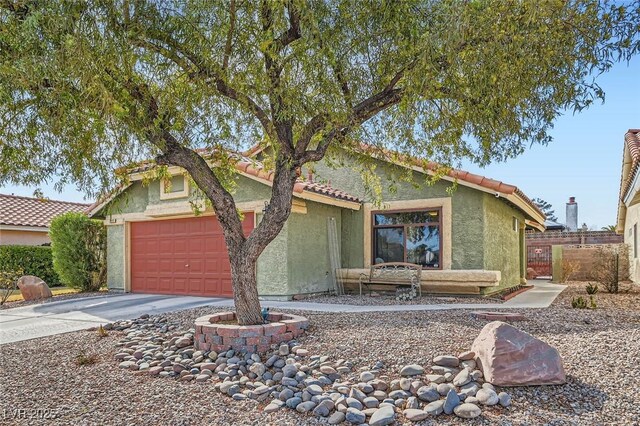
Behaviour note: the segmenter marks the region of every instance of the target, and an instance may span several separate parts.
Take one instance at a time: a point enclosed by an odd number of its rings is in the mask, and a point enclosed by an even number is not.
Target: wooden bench
[[[389,262],[376,264],[371,266],[369,274],[360,273],[359,285],[360,295],[362,295],[362,288],[363,284],[368,287],[371,295],[371,284],[375,284],[401,286],[408,286],[416,287],[420,296],[422,296],[421,291],[421,278],[422,266],[416,264],[400,262]]]

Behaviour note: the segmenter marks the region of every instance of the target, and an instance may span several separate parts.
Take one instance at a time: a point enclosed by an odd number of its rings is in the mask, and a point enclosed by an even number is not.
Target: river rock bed
[[[482,371],[476,368],[473,352],[463,352],[457,356],[445,355],[435,357],[432,365],[426,368],[418,364],[404,365],[398,373],[400,378],[391,379],[382,361],[359,368],[347,360],[311,354],[295,340],[272,347],[273,351],[264,355],[231,350],[221,352],[196,350],[193,345],[194,329],[180,333],[177,324],[168,322],[166,318],[144,316],[136,320],[109,324],[104,328],[125,332],[126,336],[116,344],[119,349],[114,357],[119,363],[119,368],[133,371],[137,374],[145,374],[187,382],[212,383],[217,391],[236,400],[252,399],[265,404],[261,409],[268,414],[283,409],[289,409],[327,419],[329,424],[349,423],[376,426],[392,424],[400,414],[407,420],[415,422],[442,415],[454,415],[464,419],[472,419],[481,415],[483,406],[509,407],[512,397],[504,392],[498,393],[490,383],[484,383]]]

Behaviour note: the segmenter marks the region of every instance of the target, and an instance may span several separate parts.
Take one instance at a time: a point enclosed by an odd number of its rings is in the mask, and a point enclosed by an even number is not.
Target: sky
[[[466,163],[462,166],[465,170],[518,186],[530,198],[541,198],[552,204],[559,222],[564,223],[566,204],[572,195],[578,204],[578,226],[585,222],[589,228],[596,229],[616,223],[624,137],[625,132],[631,128],[640,128],[640,57],[636,57],[629,63],[617,63],[608,73],[601,76],[597,81],[606,93],[605,103],[596,103],[588,109],[578,113],[568,112],[557,119],[550,133],[554,140],[547,146],[535,145],[517,158],[503,163],[495,163],[483,168]],[[54,181],[39,187],[46,198],[82,202],[94,202],[87,199],[70,184],[59,193],[53,189]],[[6,186],[0,188],[0,193],[32,196],[36,187]]]

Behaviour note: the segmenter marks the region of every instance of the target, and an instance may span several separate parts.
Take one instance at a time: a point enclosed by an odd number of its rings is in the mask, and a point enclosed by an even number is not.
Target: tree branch
[[[233,34],[235,29],[236,11],[236,0],[230,0],[230,27],[227,35],[223,60],[222,69],[226,70],[228,66],[229,58],[231,53],[232,45]]]
[[[145,40],[140,41],[146,43],[146,47],[171,60],[184,70],[191,79],[195,80],[199,77],[205,77],[211,79],[219,93],[224,96],[239,103],[248,109],[258,120],[267,134],[274,139],[278,137],[272,122],[264,110],[249,96],[231,87],[221,74],[213,67],[209,65],[200,57],[194,52],[190,51],[171,37],[163,33],[153,32],[150,31],[147,33],[164,44],[169,48],[162,47],[155,43]],[[194,65],[196,71],[181,59],[181,55]]]
[[[279,50],[283,49],[293,42],[301,37],[300,21],[300,17],[299,12],[295,6],[293,1],[289,0],[286,7],[288,12],[289,22],[289,26],[288,30],[284,32],[275,40]]]

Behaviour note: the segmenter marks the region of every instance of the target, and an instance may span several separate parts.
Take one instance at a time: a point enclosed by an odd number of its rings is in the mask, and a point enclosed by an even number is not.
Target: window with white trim
[[[170,179],[160,179],[160,199],[163,200],[181,198],[186,198],[189,194],[189,186],[188,181],[186,176],[182,175],[172,176]]]

